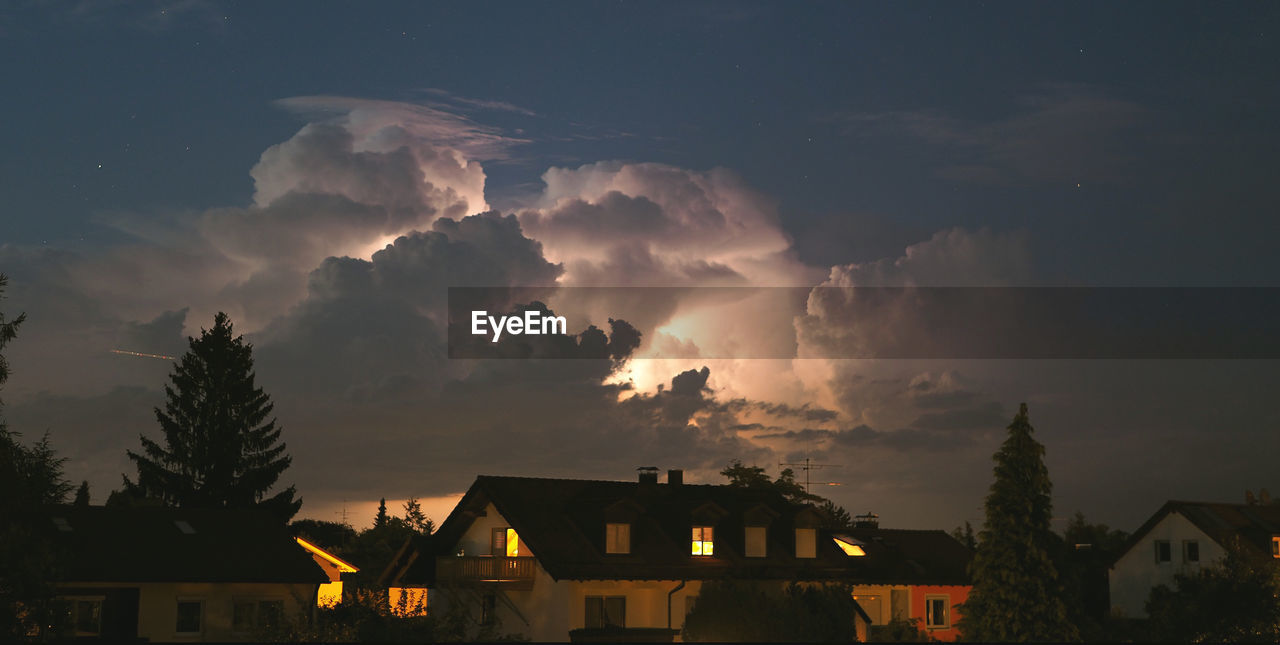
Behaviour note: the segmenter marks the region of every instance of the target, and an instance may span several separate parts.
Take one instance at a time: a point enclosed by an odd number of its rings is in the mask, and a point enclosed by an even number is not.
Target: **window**
[[[692,528],[692,555],[699,556],[710,556],[714,555],[714,549],[713,528],[709,526],[696,526]]]
[[[495,557],[517,557],[523,555],[520,540],[515,530],[508,527],[492,529],[491,538],[491,555]]]
[[[863,543],[847,535],[838,535],[833,537],[834,542],[847,556],[854,557],[861,557],[866,555]]]
[[[767,531],[766,527],[753,526],[745,527],[745,557],[766,557],[767,553]]]
[[[589,629],[595,629],[611,627],[625,628],[625,616],[626,600],[624,596],[586,596],[585,601],[584,626]]]
[[[810,528],[795,528],[796,542],[796,558],[816,558],[816,529]]]
[[[950,628],[949,617],[949,596],[926,596],[926,628],[933,629],[946,629]]]
[[[68,609],[70,613],[70,623],[74,629],[74,635],[79,636],[101,636],[101,621],[103,597],[70,597],[65,599],[68,603]]]
[[[624,523],[608,523],[606,526],[606,553],[611,554],[630,554],[630,524]]]
[[[178,600],[177,605],[175,629],[176,634],[198,634],[202,632],[203,600]]]
[[[1184,563],[1198,563],[1200,560],[1200,554],[1198,541],[1194,540],[1185,540],[1183,543],[1183,559]]]
[[[1157,540],[1154,542],[1155,548],[1155,562],[1160,563],[1171,562],[1171,543],[1167,540]]]
[[[1271,547],[1272,545],[1272,554],[1274,558],[1280,558],[1280,536],[1275,536],[1272,539]]]
[[[881,596],[877,595],[854,595],[854,599],[868,616],[872,625],[880,625],[884,624],[882,609],[882,603]]]

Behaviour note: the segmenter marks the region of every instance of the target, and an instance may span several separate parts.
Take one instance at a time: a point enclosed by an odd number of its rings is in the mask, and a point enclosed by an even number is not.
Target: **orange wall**
[[[955,627],[961,616],[960,610],[954,606],[966,602],[971,586],[952,586],[919,585],[911,587],[911,616],[920,618],[920,625],[930,638],[942,641],[955,641],[959,636],[959,632]],[[948,595],[950,599],[950,629],[925,629],[926,607],[926,599],[927,595]]]

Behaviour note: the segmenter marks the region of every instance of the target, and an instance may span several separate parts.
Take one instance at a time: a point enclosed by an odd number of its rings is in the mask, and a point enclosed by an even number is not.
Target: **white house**
[[[1211,566],[1225,555],[1227,547],[1234,542],[1258,557],[1280,557],[1280,505],[1208,503],[1169,501],[1135,532],[1109,571],[1111,606],[1114,615],[1132,618],[1146,617],[1145,604],[1153,588],[1161,584],[1174,587],[1177,574],[1194,574],[1205,566]]]

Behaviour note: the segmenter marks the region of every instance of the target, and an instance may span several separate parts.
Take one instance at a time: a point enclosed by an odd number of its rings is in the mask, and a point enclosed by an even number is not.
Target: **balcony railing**
[[[535,577],[536,565],[535,558],[529,557],[458,556],[437,558],[437,578],[445,584],[477,584],[484,583],[501,584],[504,588],[517,589],[531,589]]]

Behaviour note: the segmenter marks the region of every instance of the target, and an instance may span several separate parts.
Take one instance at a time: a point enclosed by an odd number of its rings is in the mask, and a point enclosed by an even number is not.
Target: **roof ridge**
[[[592,479],[557,477],[543,477],[508,475],[482,475],[475,476],[477,480],[483,479],[490,480],[508,479],[540,481],[594,483],[629,485],[638,485],[639,481],[629,480],[614,480]],[[693,487],[701,486],[704,487],[718,487],[729,486],[729,484],[683,483],[680,486]]]

